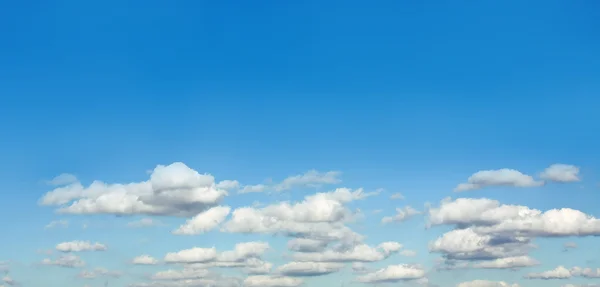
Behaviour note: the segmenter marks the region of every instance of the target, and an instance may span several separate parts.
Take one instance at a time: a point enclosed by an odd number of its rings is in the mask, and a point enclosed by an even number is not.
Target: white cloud
[[[504,169],[492,170],[484,170],[475,173],[469,177],[466,183],[459,184],[454,190],[456,192],[475,190],[487,187],[496,186],[526,187],[534,187],[543,185],[544,181],[536,181],[532,176],[526,175],[517,170],[502,168]]]
[[[389,217],[383,217],[382,219],[382,223],[401,222],[405,221],[414,216],[418,214],[420,214],[420,212],[410,206],[406,206],[403,208],[396,208],[396,215]]]
[[[507,283],[503,281],[497,281],[477,280],[473,280],[475,281],[463,282],[458,284],[457,287],[520,287],[520,285]]]
[[[160,262],[156,259],[148,255],[143,255],[136,257],[132,260],[132,264],[139,265],[155,265],[159,263]]]
[[[71,254],[68,254],[60,256],[55,260],[52,260],[48,258],[43,259],[41,263],[43,265],[53,265],[61,267],[73,268],[85,266],[85,262],[79,257],[75,255]]]
[[[479,262],[472,265],[474,268],[495,269],[511,269],[527,267],[535,266],[540,264],[538,260],[533,259],[528,256],[517,256],[513,257],[498,258],[493,260]]]
[[[285,276],[299,277],[302,276],[315,276],[324,275],[336,272],[343,268],[344,264],[339,263],[321,262],[291,262],[281,266],[277,270],[277,272]]]
[[[421,267],[417,266],[403,264],[401,265],[392,265],[371,273],[358,277],[357,280],[364,283],[380,283],[395,282],[409,280],[414,280],[419,279],[424,277],[426,273]]]
[[[218,206],[209,209],[200,213],[187,221],[177,229],[172,232],[173,234],[182,235],[194,235],[207,232],[213,229],[222,223],[230,212],[230,207],[226,206]]]
[[[124,184],[107,184],[96,180],[87,188],[78,182],[59,187],[45,194],[40,200],[41,205],[59,206],[58,212],[70,214],[107,214],[126,215],[139,214],[162,215],[189,216],[197,214],[219,203],[227,194],[226,190],[217,188],[212,175],[198,173],[181,162],[177,162],[167,166],[159,165],[152,171],[149,181]]]
[[[266,185],[262,184],[258,184],[256,185],[247,185],[245,186],[240,190],[239,191],[240,194],[249,193],[255,193],[262,192],[266,191],[268,187]]]
[[[106,251],[107,247],[103,244],[96,242],[97,243],[92,243],[88,241],[73,241],[69,242],[65,242],[57,244],[55,248],[61,252],[72,252],[93,251]]]
[[[227,190],[235,190],[240,188],[240,183],[236,180],[222,180],[224,181],[220,181],[217,185],[217,188]]]
[[[327,250],[319,252],[297,252],[291,255],[297,261],[320,262],[373,262],[382,260],[397,252],[402,246],[402,245],[396,242],[384,242],[375,248],[364,244],[360,244],[344,248]]]
[[[395,193],[391,195],[390,198],[390,199],[399,200],[403,200],[405,197],[400,193]]]
[[[54,220],[56,221],[52,221],[45,226],[45,229],[49,229],[61,227],[63,228],[67,228],[69,226],[69,222],[66,220]]]
[[[101,277],[108,277],[117,278],[122,277],[123,273],[119,271],[110,271],[106,269],[102,268],[96,268],[96,269],[88,271],[89,270],[84,270],[79,273],[78,277],[86,279],[93,279]]]
[[[165,263],[201,263],[211,261],[216,259],[217,253],[216,248],[203,248],[196,247],[184,250],[178,252],[174,252],[168,253],[164,258]]]
[[[289,240],[287,245],[290,250],[301,252],[316,252],[324,250],[328,243],[329,242],[317,240],[305,238],[296,238]]]
[[[257,233],[280,234],[321,240],[326,241],[345,239],[346,240],[354,240],[361,237],[342,224],[351,219],[353,214],[345,205],[352,201],[361,199],[373,195],[373,193],[366,193],[362,189],[352,190],[344,188],[339,188],[331,192],[319,193],[305,197],[304,201],[295,203],[282,202],[261,208],[242,207],[233,211],[231,219],[224,224],[223,230],[227,232],[242,233]]]
[[[303,280],[298,278],[282,276],[262,275],[258,275],[254,276],[250,276],[245,279],[243,283],[243,287],[294,287],[299,286],[303,284]]]
[[[567,279],[572,277],[573,276],[570,270],[562,266],[558,266],[558,267],[552,270],[542,272],[538,273],[530,273],[526,275],[526,278],[531,279],[542,279],[546,280],[553,279]]]
[[[575,182],[580,181],[579,172],[580,171],[579,167],[573,165],[561,164],[553,164],[547,168],[540,174],[540,178],[551,181],[558,182],[564,182],[562,183],[571,182]]]
[[[76,176],[66,173],[64,173],[57,176],[51,180],[47,182],[50,185],[58,186],[63,185],[65,185],[77,182],[77,180]]]

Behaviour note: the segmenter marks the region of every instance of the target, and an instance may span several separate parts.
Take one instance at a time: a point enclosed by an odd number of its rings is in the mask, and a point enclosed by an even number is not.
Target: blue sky
[[[461,287],[514,286],[472,281],[485,280],[532,287],[600,284],[598,238],[600,230],[598,145],[600,53],[598,1],[435,1],[263,1],[102,1],[95,3],[65,0],[0,3],[0,166],[3,182],[0,204],[1,244],[0,267],[6,274],[4,285],[41,286],[122,286],[216,286],[212,279],[228,286],[403,286],[457,286]],[[203,266],[167,260],[167,253],[195,248],[208,254],[213,246],[218,254]],[[171,268],[179,277],[184,267],[194,272],[195,282],[152,279],[152,275]],[[253,266],[215,267],[233,255],[239,264],[273,264],[267,273],[248,270]],[[289,246],[302,241],[318,245],[318,252],[300,252]],[[255,226],[246,211],[278,222]],[[145,254],[157,259],[156,264],[133,264],[133,258]],[[195,234],[174,234],[181,224],[198,219],[186,229]],[[396,207],[405,213],[386,225],[382,218],[397,215]],[[47,193],[66,185],[72,192],[57,191],[51,201]],[[49,183],[60,174],[67,174],[60,186]],[[455,191],[460,183],[470,183],[468,191]],[[95,181],[105,182],[91,192],[87,188]],[[370,262],[358,250],[372,252]],[[139,219],[148,226],[132,227]],[[398,192],[403,198],[389,199]]]

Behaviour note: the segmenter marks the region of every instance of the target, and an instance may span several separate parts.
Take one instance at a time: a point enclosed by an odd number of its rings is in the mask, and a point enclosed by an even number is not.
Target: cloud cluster
[[[549,210],[544,212],[524,206],[501,204],[497,201],[489,199],[460,198],[455,200],[447,199],[442,201],[439,207],[429,209],[429,225],[450,225],[456,227],[430,243],[430,250],[442,254],[448,261],[449,267],[462,268],[466,267],[485,268],[517,268],[538,265],[537,261],[528,257],[528,253],[533,247],[532,240],[539,237],[559,237],[600,235],[600,220],[577,210],[566,208]]]
[[[218,204],[227,194],[226,190],[218,188],[213,176],[206,174],[200,174],[179,161],[166,166],[158,165],[152,172],[148,181],[136,182],[125,184],[109,184],[99,181],[95,181],[86,188],[78,181],[62,185],[44,195],[39,201],[40,205],[59,206],[57,212],[69,214],[105,214],[128,215],[139,214],[185,216],[192,216]]]
[[[554,269],[537,273],[530,273],[525,276],[525,278],[530,279],[541,279],[545,280],[562,279],[568,279],[579,276],[579,277],[592,278],[600,278],[600,268],[595,269],[589,268],[575,267],[568,269],[563,266],[559,266]]]
[[[495,186],[526,187],[535,187],[544,185],[545,181],[562,182],[575,182],[580,180],[579,171],[579,167],[565,164],[553,164],[540,173],[541,180],[534,179],[533,176],[527,175],[517,170],[505,168],[494,170],[485,170],[479,171],[471,175],[465,183],[461,183],[455,187],[454,191],[459,192],[475,190]]]

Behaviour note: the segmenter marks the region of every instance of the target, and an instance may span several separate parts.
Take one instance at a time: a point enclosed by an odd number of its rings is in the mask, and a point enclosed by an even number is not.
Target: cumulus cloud
[[[525,278],[530,279],[554,280],[559,279],[567,279],[578,276],[588,278],[600,278],[600,268],[595,269],[591,268],[584,268],[576,266],[569,269],[563,266],[559,266],[554,269],[537,273],[530,273],[525,276]]]
[[[56,221],[52,221],[45,226],[45,229],[60,228],[58,227],[67,228],[69,224],[69,223],[67,220],[54,220]]]
[[[580,171],[579,167],[573,165],[561,164],[553,164],[547,168],[540,174],[540,178],[551,181],[564,183],[571,182],[575,182],[580,181],[579,171]]]
[[[211,261],[216,259],[217,253],[216,248],[204,248],[194,247],[194,248],[178,251],[180,252],[174,252],[168,253],[164,258],[165,263],[199,263]]]
[[[71,268],[75,268],[85,266],[85,262],[79,257],[75,255],[71,254],[67,254],[65,255],[59,256],[58,258],[54,260],[47,258],[43,259],[41,263],[43,265],[52,265],[62,267]]]
[[[72,252],[93,251],[106,251],[107,247],[103,244],[96,242],[97,243],[92,243],[88,241],[72,241],[70,242],[66,242],[60,243],[55,246],[56,250],[62,252]]]
[[[478,171],[469,177],[466,183],[459,184],[453,191],[458,192],[481,189],[486,187],[499,186],[524,187],[534,187],[543,185],[544,181],[537,181],[531,176],[524,174],[519,171],[512,169],[502,168],[504,169]]]
[[[281,266],[276,271],[282,275],[295,277],[306,276],[315,276],[324,275],[336,272],[340,270],[344,267],[344,264],[339,263],[323,262],[291,262]]]
[[[156,259],[148,255],[143,255],[136,257],[132,260],[132,264],[137,265],[155,265],[159,263],[160,262]]]
[[[366,274],[357,278],[358,282],[369,283],[381,283],[396,282],[410,280],[414,280],[419,279],[424,277],[426,273],[424,269],[419,266],[415,266],[411,265],[402,264],[400,265],[392,265],[371,273]]]
[[[250,276],[245,279],[243,283],[243,287],[294,287],[299,286],[303,284],[303,280],[298,278],[284,276],[262,275],[258,275],[254,276]]]
[[[518,284],[513,284],[507,283],[503,281],[497,281],[477,280],[473,280],[475,281],[463,282],[458,284],[457,287],[520,287],[520,285]]]
[[[297,252],[291,255],[297,261],[320,262],[373,262],[382,260],[397,252],[403,246],[396,242],[385,242],[374,248],[365,244],[359,244],[343,248],[333,249],[317,252]]]
[[[192,216],[218,204],[227,194],[227,190],[218,188],[214,181],[214,177],[207,174],[200,174],[179,161],[168,166],[158,165],[152,172],[148,181],[120,184],[109,184],[99,181],[95,181],[86,188],[80,182],[76,182],[61,186],[45,194],[39,201],[40,205],[59,206],[57,212],[71,214],[106,214],[127,215],[140,214],[159,215]]]
[[[390,199],[397,200],[402,200],[406,197],[402,196],[404,195],[400,193],[395,193],[391,195],[390,198]]]
[[[173,231],[173,234],[180,235],[194,235],[207,232],[215,228],[222,223],[230,212],[230,207],[226,206],[217,206],[200,213],[187,221],[177,229]]]
[[[261,208],[245,207],[234,210],[231,219],[224,224],[222,231],[237,233],[253,233],[282,234],[295,237],[316,239],[326,241],[345,239],[346,240],[356,240],[361,237],[345,226],[344,222],[352,219],[353,212],[346,207],[347,203],[373,195],[374,194],[365,192],[361,189],[353,190],[340,188],[331,192],[319,193],[305,197],[303,201],[295,203],[282,202]]]
[[[389,217],[383,217],[382,219],[382,223],[401,222],[405,221],[414,216],[418,214],[420,214],[420,212],[410,206],[407,206],[403,208],[396,208],[396,215]]]
[[[576,210],[566,208],[549,210],[544,212],[524,206],[512,205],[504,205],[495,200],[483,199],[460,198],[455,200],[447,199],[443,200],[438,208],[433,207],[429,209],[429,225],[451,225],[457,228],[445,233],[437,239],[431,242],[429,247],[431,251],[441,253],[447,261],[449,269],[458,268],[507,268],[512,269],[538,265],[537,261],[527,256],[530,250],[534,247],[532,240],[538,237],[600,236],[600,220]],[[464,263],[454,262],[457,260],[469,261]]]

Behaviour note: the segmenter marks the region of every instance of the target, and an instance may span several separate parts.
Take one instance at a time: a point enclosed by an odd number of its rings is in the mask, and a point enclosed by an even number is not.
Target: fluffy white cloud
[[[367,193],[360,189],[352,191],[343,187],[331,192],[314,194],[306,197],[303,201],[295,203],[282,202],[261,208],[243,207],[233,211],[231,219],[224,224],[223,230],[228,232],[243,233],[258,233],[281,234],[296,237],[316,239],[324,241],[341,240],[359,240],[360,236],[349,229],[343,223],[351,219],[353,214],[345,205],[352,201],[361,199],[373,195],[373,193]]]
[[[343,268],[344,264],[339,263],[323,262],[291,262],[281,266],[276,271],[282,275],[295,277],[304,276],[316,276],[328,274],[336,272]]]
[[[194,248],[178,251],[180,252],[174,252],[168,253],[164,258],[165,263],[201,263],[211,261],[216,259],[217,253],[216,248],[204,248],[194,247]]]
[[[546,279],[544,280],[553,279],[567,279],[572,277],[573,276],[570,270],[562,266],[558,266],[558,267],[552,270],[542,272],[538,273],[529,273],[526,277],[526,278],[531,279]]]
[[[63,228],[67,228],[69,226],[69,222],[66,220],[54,220],[56,221],[52,221],[45,226],[45,229],[49,229],[61,227]]]
[[[469,177],[466,183],[459,184],[453,191],[457,192],[475,190],[487,187],[494,186],[530,187],[540,186],[545,183],[542,181],[536,181],[532,176],[526,175],[517,170],[504,168],[503,169],[493,170],[484,170],[475,173]]]
[[[451,225],[457,228],[445,233],[437,239],[430,243],[430,251],[443,254],[447,266],[440,269],[473,268],[502,268],[513,269],[538,265],[537,261],[527,256],[529,252],[534,246],[532,242],[535,238],[542,237],[595,236],[600,234],[600,220],[595,218],[580,211],[566,208],[549,210],[544,212],[524,206],[510,205],[502,205],[498,201],[487,199],[460,198],[455,200],[444,199],[438,208],[429,208],[429,225]],[[468,262],[455,262],[462,260]]]
[[[124,215],[139,214],[162,215],[189,216],[197,214],[219,203],[227,194],[226,190],[218,188],[214,181],[214,177],[207,174],[200,174],[179,161],[168,166],[158,165],[151,174],[150,180],[125,184],[108,184],[95,180],[90,186],[84,187],[80,182],[75,182],[68,185],[59,187],[45,194],[40,200],[40,204],[45,205],[60,206],[57,212],[72,214],[111,214]]]
[[[396,208],[396,215],[389,217],[383,217],[382,219],[382,223],[401,222],[405,221],[414,216],[418,214],[420,214],[420,212],[410,206],[407,206],[403,208]]]
[[[454,201],[444,200],[439,208],[430,208],[429,213],[429,220],[432,225],[447,224],[464,226],[474,225],[478,233],[487,234],[501,233],[506,234],[518,233],[522,235],[533,236],[579,236],[600,235],[600,219],[595,218],[580,211],[568,208],[552,209],[545,212],[524,206],[510,205],[501,205],[498,201],[487,199],[460,198]]]
[[[479,262],[472,265],[474,268],[497,269],[513,269],[518,268],[535,266],[540,264],[538,261],[528,256],[517,256],[513,257],[498,258],[493,260]]]
[[[390,199],[397,200],[402,200],[406,197],[402,196],[404,195],[400,193],[395,193],[391,195],[390,198]]]
[[[559,266],[554,269],[537,273],[528,273],[525,277],[529,279],[541,279],[545,280],[560,279],[568,279],[572,277],[578,276],[588,278],[600,278],[600,268],[595,269],[589,268],[575,267],[568,269],[563,266]]]
[[[200,213],[187,221],[177,229],[173,231],[173,234],[182,235],[193,235],[207,232],[213,229],[222,223],[230,212],[230,207],[226,206],[217,206]]]
[[[512,284],[501,281],[497,281],[477,280],[473,280],[475,281],[463,282],[458,284],[457,287],[520,287],[520,285],[518,284]]]
[[[414,280],[419,279],[424,277],[426,273],[421,267],[417,266],[403,264],[401,265],[392,265],[371,273],[358,277],[357,280],[364,283],[378,283],[395,282],[407,280]]]
[[[540,175],[541,178],[547,180],[557,182],[575,182],[580,181],[579,172],[580,171],[579,167],[573,165],[561,164],[553,164],[544,170]]]
[[[65,254],[67,255],[59,256],[56,260],[52,260],[48,258],[43,259],[41,263],[43,265],[53,265],[62,267],[73,268],[85,266],[85,262],[79,257],[75,255],[71,254]]]
[[[294,287],[299,286],[303,284],[303,280],[298,278],[282,276],[262,275],[258,275],[254,276],[250,276],[245,279],[243,283],[243,287]]]
[[[182,251],[169,253],[165,256],[164,261],[167,263],[173,263],[188,264],[189,267],[200,269],[206,269],[214,267],[234,267],[245,268],[246,273],[263,273],[263,270],[269,270],[272,265],[259,259],[270,248],[268,243],[264,242],[246,242],[236,244],[233,250],[225,251],[220,253],[214,248],[200,248],[196,247]]]
[[[346,248],[333,249],[320,252],[298,252],[291,255],[297,261],[320,262],[371,262],[380,261],[388,257],[392,254],[397,252],[402,246],[401,244],[394,242],[385,242],[375,248],[364,244],[353,245]]]
[[[88,241],[73,241],[69,242],[65,242],[57,244],[55,248],[61,252],[72,252],[93,251],[106,251],[107,247],[103,244],[96,242],[97,243],[92,243]]]
[[[239,193],[243,194],[244,193],[255,193],[262,192],[266,191],[268,187],[266,185],[262,184],[259,184],[255,185],[247,185],[243,187],[243,188],[239,190]]]
[[[132,260],[132,264],[139,265],[155,265],[159,263],[160,262],[156,259],[148,255],[142,255],[136,257]]]

